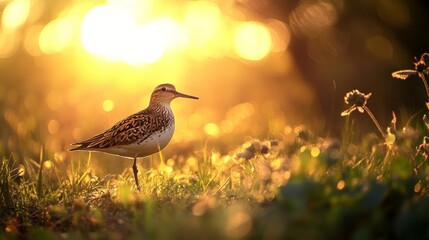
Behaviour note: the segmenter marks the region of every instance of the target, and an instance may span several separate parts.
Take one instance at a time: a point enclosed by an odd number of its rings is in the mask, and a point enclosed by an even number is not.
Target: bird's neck
[[[170,108],[170,101],[155,101],[151,100],[149,104],[149,106],[156,108]]]
[[[151,102],[150,104],[150,108],[154,109],[155,111],[160,113],[164,115],[169,115],[173,114],[172,110],[170,106],[170,102]]]

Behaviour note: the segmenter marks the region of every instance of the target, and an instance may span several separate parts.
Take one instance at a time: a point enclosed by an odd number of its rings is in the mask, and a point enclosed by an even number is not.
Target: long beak
[[[176,91],[175,94],[176,97],[190,98],[193,99],[200,99],[197,97],[181,93]]]

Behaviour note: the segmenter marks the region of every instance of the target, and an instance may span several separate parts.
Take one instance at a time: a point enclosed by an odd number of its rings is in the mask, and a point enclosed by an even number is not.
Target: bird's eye
[[[162,87],[161,90],[165,92],[167,89],[164,87]]]

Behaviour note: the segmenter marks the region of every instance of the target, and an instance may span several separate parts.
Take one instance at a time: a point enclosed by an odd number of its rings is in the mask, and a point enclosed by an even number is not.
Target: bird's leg
[[[134,177],[136,184],[138,190],[140,191],[140,188],[138,180],[138,170],[136,164],[137,157],[134,157],[134,162],[132,167],[134,175]]]

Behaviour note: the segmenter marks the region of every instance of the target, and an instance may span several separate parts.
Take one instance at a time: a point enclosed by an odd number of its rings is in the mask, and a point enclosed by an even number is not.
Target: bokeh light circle
[[[234,42],[234,48],[237,55],[242,58],[246,60],[255,61],[261,60],[267,56],[271,49],[272,43],[272,39],[269,30],[263,25],[259,23],[255,22],[245,22],[239,24],[236,28]]]

